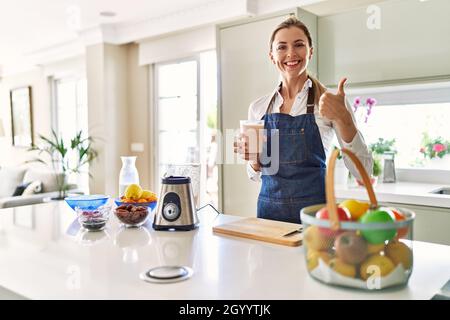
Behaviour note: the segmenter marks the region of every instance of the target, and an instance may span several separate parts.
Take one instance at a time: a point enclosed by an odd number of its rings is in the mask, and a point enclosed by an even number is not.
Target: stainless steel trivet
[[[158,266],[160,267],[155,267],[148,270],[140,274],[140,278],[145,281],[155,283],[172,283],[182,281],[187,279],[191,277],[194,271],[190,268],[185,266]]]

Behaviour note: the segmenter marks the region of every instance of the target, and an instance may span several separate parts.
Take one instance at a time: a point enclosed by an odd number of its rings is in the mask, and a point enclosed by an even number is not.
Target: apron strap
[[[310,89],[309,87],[307,102],[307,114],[314,114],[314,108],[315,106],[314,102],[315,94],[314,96],[315,87],[314,89],[314,84],[312,81],[312,85]]]
[[[308,91],[307,106],[307,114],[314,114],[314,106],[315,108],[314,99],[315,98],[314,91],[314,84],[312,81],[312,86],[310,87]],[[281,83],[279,88],[272,97],[266,110],[266,114],[272,113],[273,107],[276,97],[277,93],[281,87]],[[310,79],[309,76],[308,79]]]

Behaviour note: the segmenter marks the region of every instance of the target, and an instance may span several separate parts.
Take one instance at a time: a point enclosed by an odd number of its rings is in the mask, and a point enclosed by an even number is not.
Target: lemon
[[[342,202],[339,206],[340,207],[344,207],[348,209],[353,220],[357,220],[365,213],[366,213],[369,208],[370,204],[366,202],[362,202],[357,200],[351,199]]]
[[[142,188],[139,185],[135,184],[131,184],[126,188],[125,193],[125,197],[129,199],[136,199],[134,200],[140,199],[143,192]]]
[[[143,190],[141,197],[141,198],[148,199],[152,199],[156,198],[156,194],[154,192],[147,190]]]

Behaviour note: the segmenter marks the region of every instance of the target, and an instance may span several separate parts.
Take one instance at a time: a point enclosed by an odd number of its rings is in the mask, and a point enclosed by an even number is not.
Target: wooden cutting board
[[[297,230],[302,226],[299,224],[290,223],[258,218],[245,218],[240,220],[215,226],[213,228],[213,232],[223,234],[268,242],[288,246],[299,246],[302,244],[303,234],[298,232],[287,236],[285,235],[295,230]]]

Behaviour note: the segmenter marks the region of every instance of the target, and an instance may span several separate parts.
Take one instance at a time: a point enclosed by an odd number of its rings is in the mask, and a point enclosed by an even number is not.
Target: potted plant
[[[450,166],[450,157],[446,155],[450,154],[450,142],[441,137],[431,138],[427,133],[423,133],[422,145],[419,152],[423,154],[424,158],[429,160],[428,167],[438,169],[442,169],[447,166]]]
[[[358,122],[362,122],[361,116],[362,117],[364,117],[364,123],[367,123],[370,116],[372,112],[372,108],[377,104],[377,100],[374,98],[370,97],[366,98],[365,102],[362,101],[364,100],[360,97],[356,97],[353,102],[353,110],[355,114],[359,113],[359,117],[357,117],[361,120]]]
[[[70,145],[68,144],[52,130],[52,134],[51,137],[46,137],[42,135],[38,135],[43,144],[39,146],[33,146],[27,150],[30,151],[38,151],[39,156],[42,154],[47,154],[46,158],[37,157],[27,161],[28,162],[39,162],[48,165],[55,173],[55,177],[58,188],[59,195],[58,199],[64,199],[66,195],[69,186],[67,182],[69,175],[73,173],[82,173],[83,166],[92,162],[98,155],[97,151],[92,148],[91,144],[93,140],[91,137],[83,137],[82,131],[77,132],[74,138],[70,139]]]
[[[378,138],[377,142],[368,145],[370,150],[371,150],[373,158],[373,167],[371,175],[371,181],[373,185],[377,185],[378,178],[381,174],[383,170],[382,161],[383,155],[387,153],[393,154],[397,153],[395,146],[395,139],[390,140],[386,140],[383,138]],[[362,181],[357,180],[358,185],[363,185]]]

